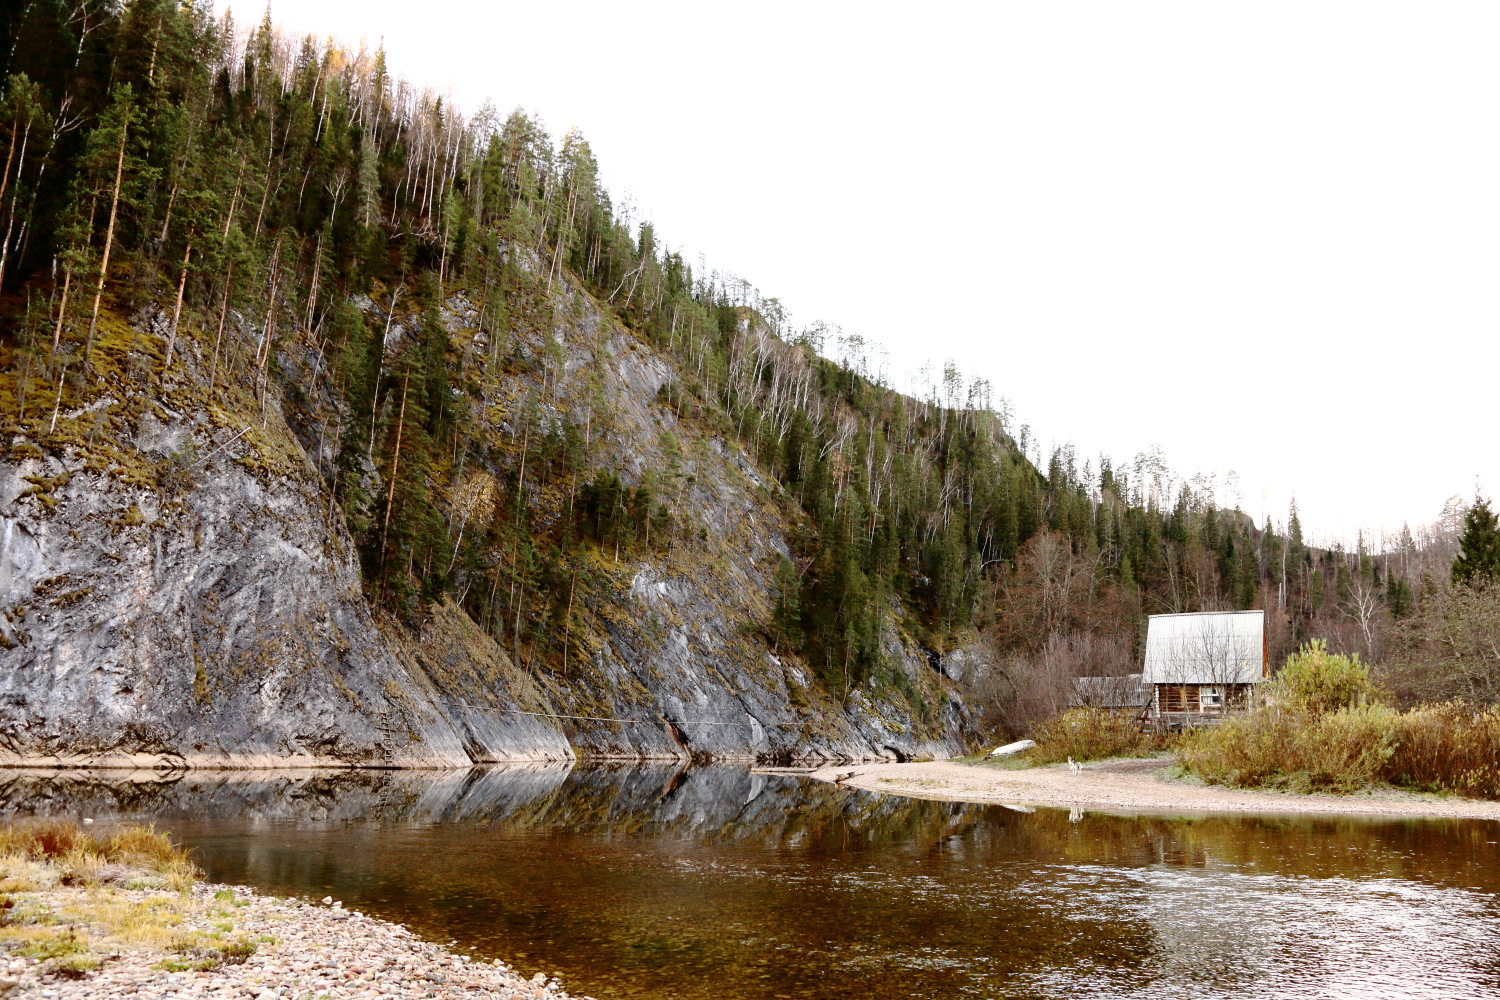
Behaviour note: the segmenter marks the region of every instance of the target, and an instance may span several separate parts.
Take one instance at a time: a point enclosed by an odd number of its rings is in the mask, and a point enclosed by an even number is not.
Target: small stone
[[[322,901],[324,905],[329,905],[334,902],[332,896],[325,896]]]

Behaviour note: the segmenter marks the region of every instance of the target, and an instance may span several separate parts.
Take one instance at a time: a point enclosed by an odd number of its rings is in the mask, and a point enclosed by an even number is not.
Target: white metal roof
[[[1245,611],[1154,615],[1149,618],[1143,681],[1147,684],[1210,684],[1255,683],[1265,679],[1264,611]]]

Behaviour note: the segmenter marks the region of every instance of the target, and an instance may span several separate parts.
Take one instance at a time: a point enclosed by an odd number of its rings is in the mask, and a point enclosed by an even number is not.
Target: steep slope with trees
[[[558,148],[525,116],[474,122],[386,77],[381,59],[287,44],[265,23],[238,50],[232,27],[169,3],[138,2],[120,10],[30,4],[7,51],[7,235],[5,400],[11,439],[4,475],[6,748],[11,759],[436,764],[529,755],[949,753],[961,748],[962,705],[910,633],[897,594],[861,583],[849,552],[811,540],[817,528],[755,447],[789,435],[829,520],[858,537],[865,513],[848,513],[847,426],[861,419],[823,384],[838,373],[771,334],[760,312],[689,271],[611,211],[586,145],[574,134]],[[816,579],[849,595],[831,614],[803,624],[795,581],[775,614],[775,580],[814,548],[838,557]],[[796,646],[770,640],[798,619]]]
[[[4,743],[10,756],[439,763],[566,754],[901,754],[954,752],[978,730],[1019,729],[1052,709],[1072,674],[1129,671],[1145,613],[1227,607],[1272,607],[1274,655],[1319,632],[1375,644],[1378,622],[1410,612],[1413,574],[1386,558],[1306,546],[1294,515],[1281,534],[1217,503],[1211,487],[1175,484],[1157,458],[1079,468],[1068,451],[1030,458],[986,384],[953,371],[916,396],[893,392],[848,337],[829,345],[822,327],[793,331],[777,301],[687,260],[611,203],[586,140],[574,131],[555,143],[536,119],[486,108],[471,116],[387,73],[382,54],[284,37],[267,20],[248,32],[168,0],[30,0],[4,20],[0,51],[0,411],[9,444],[0,473]]]

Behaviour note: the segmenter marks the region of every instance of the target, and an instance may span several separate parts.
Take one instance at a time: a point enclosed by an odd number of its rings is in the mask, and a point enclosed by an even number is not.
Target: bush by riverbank
[[[1428,792],[1451,792],[1477,798],[1500,799],[1500,709],[1478,709],[1460,701],[1402,712],[1377,704],[1342,708],[1334,712],[1314,713],[1296,706],[1275,706],[1252,714],[1230,718],[1215,728],[1196,731],[1179,739],[1173,751],[1185,769],[1209,782],[1235,787],[1274,788],[1302,792],[1328,791],[1351,792],[1382,784]]]
[[[361,995],[408,998],[562,998],[567,995],[540,973],[529,981],[502,964],[476,962],[419,939],[400,926],[349,911],[330,899],[325,905],[261,896],[244,887],[205,884],[187,854],[164,834],[132,825],[98,832],[70,822],[46,821],[0,826],[0,996],[35,990],[52,997],[180,997],[331,998]]]
[[[1265,696],[1268,705],[1257,712],[1229,718],[1213,728],[1191,732],[1178,739],[1172,749],[1184,768],[1206,781],[1234,787],[1281,789],[1300,792],[1352,792],[1383,784],[1424,792],[1452,792],[1475,798],[1500,799],[1500,707],[1475,707],[1459,700],[1400,712],[1380,703],[1368,671],[1358,658],[1329,653],[1325,645],[1314,641],[1295,653]]]
[[[1070,759],[1081,762],[1120,757],[1142,757],[1168,747],[1169,741],[1165,734],[1144,730],[1134,713],[1121,713],[1099,708],[1084,707],[1070,710],[1036,728],[1031,735],[1038,745],[1025,753],[1026,760],[1032,765],[1045,765]]]

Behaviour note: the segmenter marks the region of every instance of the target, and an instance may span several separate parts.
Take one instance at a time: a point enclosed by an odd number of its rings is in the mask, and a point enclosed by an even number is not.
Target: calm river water
[[[191,773],[168,779],[0,771],[0,811],[152,819],[194,847],[213,880],[252,884],[269,893],[334,898],[476,955],[503,958],[525,972],[557,973],[570,992],[605,998],[1216,997],[1500,997],[1500,824],[1477,821],[1393,820],[1283,816],[1152,818],[941,803],[878,795],[739,768],[582,768],[518,766],[459,773]]]

